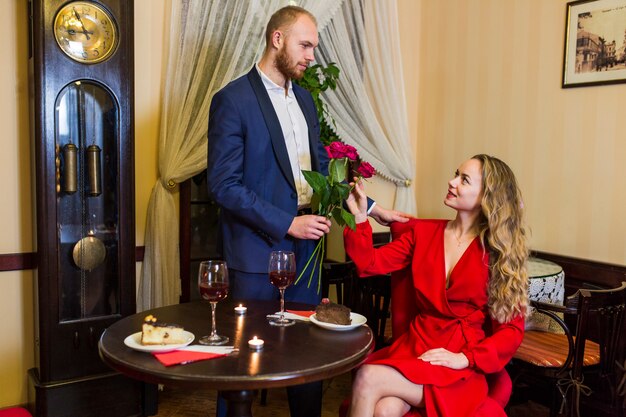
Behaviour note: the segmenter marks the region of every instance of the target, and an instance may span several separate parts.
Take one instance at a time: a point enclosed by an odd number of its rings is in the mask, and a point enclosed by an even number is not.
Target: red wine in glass
[[[296,268],[295,256],[293,252],[287,251],[273,251],[270,255],[268,271],[270,282],[279,289],[280,295],[280,314],[278,318],[272,319],[268,322],[272,325],[277,326],[289,326],[295,324],[295,321],[284,317],[284,292],[287,287],[293,284],[295,280]]]
[[[227,297],[229,290],[228,284],[215,282],[213,283],[199,283],[199,290],[201,297],[205,300],[215,302],[221,301]]]
[[[216,304],[227,297],[229,288],[229,282],[227,264],[223,261],[218,261],[211,260],[207,261],[201,261],[198,274],[198,289],[203,299],[209,301],[211,305],[212,319],[212,330],[210,335],[200,338],[199,343],[205,345],[222,345],[228,342],[229,338],[225,336],[218,335],[216,329]]]
[[[270,274],[270,282],[276,287],[280,289],[284,289],[293,284],[295,280],[295,272],[287,271],[270,271],[269,276]]]

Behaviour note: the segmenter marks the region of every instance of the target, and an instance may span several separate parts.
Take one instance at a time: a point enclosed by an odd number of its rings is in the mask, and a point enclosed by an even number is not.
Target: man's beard
[[[305,72],[298,70],[298,64],[291,66],[290,63],[290,58],[286,51],[286,47],[282,47],[284,48],[278,52],[275,63],[276,67],[280,73],[288,79],[301,79]]]

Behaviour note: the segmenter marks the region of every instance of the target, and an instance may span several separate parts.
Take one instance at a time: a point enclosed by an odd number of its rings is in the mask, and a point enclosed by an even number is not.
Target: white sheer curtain
[[[251,66],[262,39],[263,27],[271,12],[281,5],[281,0],[259,2],[225,0],[207,2],[203,0],[173,0],[171,8],[169,54],[166,76],[158,150],[159,154],[158,164],[160,177],[153,189],[148,208],[145,241],[145,252],[136,307],[140,310],[177,303],[180,295],[179,248],[179,223],[173,191],[177,185],[206,168],[206,137],[209,104],[214,92]]]
[[[274,11],[290,2],[286,0],[211,0],[174,0],[171,4],[171,11],[168,53],[169,57],[165,78],[165,84],[158,150],[159,179],[153,188],[148,208],[145,241],[145,251],[138,292],[137,311],[177,303],[180,295],[179,223],[173,191],[177,185],[206,168],[208,110],[213,94],[226,83],[249,70],[263,49],[265,25]],[[335,0],[304,0],[300,2],[317,16],[320,29],[329,21],[342,2]]]
[[[346,0],[326,28],[320,31],[320,44],[316,56],[318,61],[324,65],[334,61],[341,70],[337,90],[327,90],[324,95],[329,107],[330,113],[336,121],[337,132],[344,141],[356,147],[363,158],[373,164],[380,176],[396,184],[396,196],[394,208],[416,215],[415,191],[412,184],[415,168],[409,138],[399,40],[396,1],[364,0]]]

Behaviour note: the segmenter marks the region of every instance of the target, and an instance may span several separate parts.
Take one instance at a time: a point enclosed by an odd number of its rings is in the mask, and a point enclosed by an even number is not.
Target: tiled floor
[[[216,392],[199,389],[176,389],[165,387],[163,391],[159,393],[159,412],[156,417],[215,417],[215,402]],[[351,377],[349,373],[337,377],[324,383],[324,390],[322,417],[337,417],[340,404],[350,393]],[[260,405],[258,396],[254,403],[252,412],[255,417],[284,417],[289,416],[285,389],[273,389],[268,392],[268,400],[265,406]],[[549,415],[548,410],[543,406],[530,402],[529,403],[512,407],[509,413],[509,417],[545,417]]]
[[[159,412],[156,417],[211,417],[215,416],[215,402],[216,392],[197,389],[192,390],[176,389],[165,387],[163,391],[159,393]],[[346,374],[324,382],[324,388],[322,417],[337,417],[340,403],[349,395],[351,383],[351,374]],[[260,405],[260,395],[255,400],[252,411],[255,417],[278,417],[289,416],[286,393],[286,389],[273,389],[268,391],[267,406]]]

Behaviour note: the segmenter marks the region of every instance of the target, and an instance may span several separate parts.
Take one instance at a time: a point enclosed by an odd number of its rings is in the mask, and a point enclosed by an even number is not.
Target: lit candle
[[[241,315],[245,315],[247,311],[247,307],[246,307],[241,304],[239,304],[239,306],[234,308],[236,314]]]
[[[249,340],[248,343],[250,349],[255,350],[260,350],[263,348],[264,344],[264,340],[256,338],[258,337],[254,335],[253,339]]]

